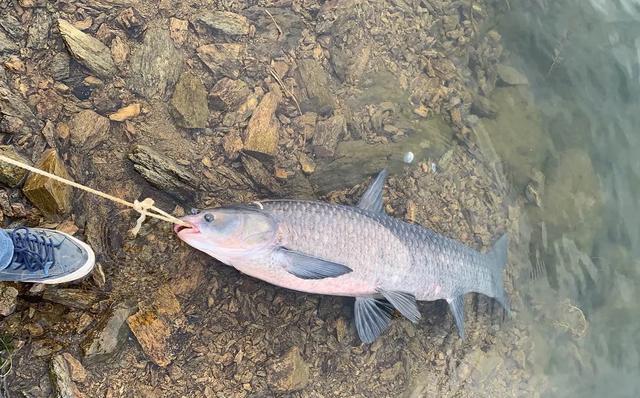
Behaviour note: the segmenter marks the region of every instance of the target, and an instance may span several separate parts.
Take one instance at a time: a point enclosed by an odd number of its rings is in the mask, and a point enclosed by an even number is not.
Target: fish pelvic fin
[[[357,207],[377,213],[383,213],[383,190],[388,173],[387,169],[383,169],[377,176],[370,185],[359,201]]]
[[[355,323],[358,334],[361,341],[368,344],[374,342],[387,328],[390,322],[394,310],[392,306],[384,301],[371,297],[356,297],[354,311],[355,309]]]
[[[460,338],[464,340],[465,336],[464,325],[464,296],[461,294],[459,295],[447,300],[455,322],[457,327]]]
[[[387,301],[405,317],[414,323],[417,323],[421,317],[421,315],[417,307],[415,296],[409,293],[397,291],[390,291],[378,289],[378,293],[382,295]]]
[[[504,288],[504,284],[503,273],[507,262],[508,254],[508,237],[505,232],[495,243],[491,250],[486,254],[493,281],[493,297],[499,302],[508,315],[510,312],[510,303]]]

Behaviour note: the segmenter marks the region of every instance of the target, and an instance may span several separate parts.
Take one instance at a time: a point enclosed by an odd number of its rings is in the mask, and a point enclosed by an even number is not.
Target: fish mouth
[[[181,234],[188,233],[198,233],[200,232],[198,228],[192,224],[188,224],[190,225],[175,225],[174,227],[174,231],[179,237]]]

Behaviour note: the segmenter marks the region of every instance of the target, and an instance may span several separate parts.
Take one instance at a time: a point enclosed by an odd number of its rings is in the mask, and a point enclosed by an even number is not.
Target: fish
[[[473,292],[495,298],[509,314],[509,301],[504,289],[503,272],[507,262],[508,240],[506,233],[497,240],[489,251],[483,253],[418,224],[408,223],[388,215],[383,211],[383,190],[388,173],[386,169],[378,173],[355,207],[318,201],[277,199],[225,206],[201,211],[181,218],[188,226],[175,225],[175,232],[182,241],[247,275],[284,288],[314,294],[354,297],[355,325],[360,341],[371,344],[387,329],[396,310],[415,324],[422,318],[416,302],[444,299],[448,302],[460,337],[465,339],[463,298],[466,293]]]

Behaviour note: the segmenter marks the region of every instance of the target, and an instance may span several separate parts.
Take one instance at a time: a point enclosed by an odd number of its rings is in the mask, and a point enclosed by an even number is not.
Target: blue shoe
[[[84,277],[92,270],[95,264],[95,254],[87,244],[65,233],[54,230],[22,227],[12,230],[0,230],[0,281],[26,282],[33,283],[54,284],[68,282]]]

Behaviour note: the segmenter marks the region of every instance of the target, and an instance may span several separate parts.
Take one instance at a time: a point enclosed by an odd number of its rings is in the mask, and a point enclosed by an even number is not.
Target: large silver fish
[[[411,321],[416,322],[421,318],[415,301],[447,299],[460,335],[464,339],[463,295],[468,292],[477,292],[495,298],[508,311],[508,302],[503,286],[503,271],[507,258],[507,236],[503,235],[489,252],[484,254],[423,227],[390,217],[383,212],[382,193],[387,173],[384,169],[376,178],[355,207],[311,201],[269,200],[243,205],[211,209],[183,218],[191,227],[175,226],[178,237],[193,247],[206,253],[246,274],[278,286],[309,293],[355,297],[356,326],[360,339],[367,343],[374,341],[388,326],[394,308]]]

